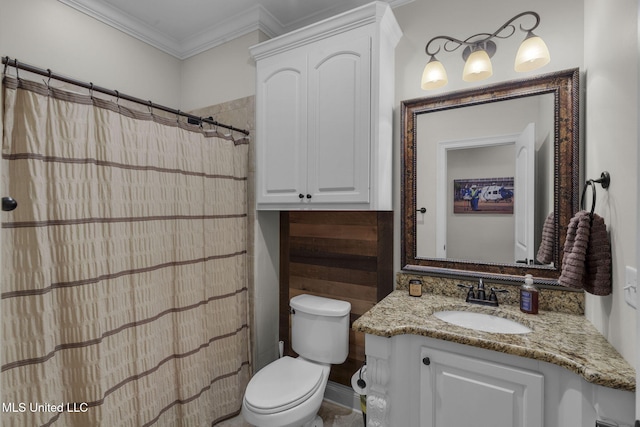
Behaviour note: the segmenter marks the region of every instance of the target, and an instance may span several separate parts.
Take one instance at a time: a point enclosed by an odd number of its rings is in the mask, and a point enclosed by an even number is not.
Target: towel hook
[[[610,176],[609,172],[605,171],[601,173],[601,175],[600,179],[592,180],[591,181],[595,183],[600,183],[602,187],[602,188],[607,189],[610,185]]]

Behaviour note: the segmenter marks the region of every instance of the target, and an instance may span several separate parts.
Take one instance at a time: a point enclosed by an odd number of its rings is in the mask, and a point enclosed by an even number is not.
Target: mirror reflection
[[[538,283],[557,284],[566,226],[577,208],[578,158],[578,69],[538,76],[532,79],[513,81],[471,90],[405,101],[402,105],[404,179],[403,184],[402,253],[403,269],[424,271],[447,275],[493,276],[494,280],[517,280],[527,273],[533,274]],[[546,256],[539,258],[538,252],[541,245],[545,246]]]
[[[416,216],[417,256],[421,258],[448,258],[497,263],[538,263],[536,256],[541,239],[544,220],[553,209],[553,150],[554,100],[551,94],[542,95],[419,115],[417,119],[416,204],[426,208],[426,213]]]

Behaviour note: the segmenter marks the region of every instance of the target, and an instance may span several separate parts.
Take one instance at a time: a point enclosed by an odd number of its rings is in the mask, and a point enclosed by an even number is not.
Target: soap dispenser
[[[521,287],[520,292],[520,307],[521,311],[530,314],[538,314],[538,303],[539,291],[535,286],[533,282],[533,278],[531,274],[526,274],[525,277],[524,283]]]

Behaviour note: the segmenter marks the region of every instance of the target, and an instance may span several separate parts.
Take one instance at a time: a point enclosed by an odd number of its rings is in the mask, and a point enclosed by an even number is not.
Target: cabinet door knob
[[[424,365],[429,366],[431,362],[429,357],[424,357],[422,360],[422,362]]]
[[[306,197],[307,199],[311,199],[312,197],[312,195],[311,194],[307,194]]]
[[[304,196],[301,192],[298,197],[301,199],[305,198],[304,197]]]

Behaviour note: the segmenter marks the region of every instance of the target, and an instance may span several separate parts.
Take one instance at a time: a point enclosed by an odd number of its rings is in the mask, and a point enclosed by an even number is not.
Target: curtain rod
[[[216,121],[211,117],[207,118],[200,117],[161,105],[152,103],[151,101],[146,101],[129,95],[123,94],[116,90],[111,90],[97,86],[92,83],[87,83],[71,78],[54,73],[49,69],[43,69],[27,64],[19,62],[17,59],[11,59],[7,56],[2,58],[2,64],[5,65],[3,74],[5,74],[7,66],[11,66],[17,69],[20,69],[74,85],[113,96],[122,99],[174,114],[188,118],[191,124],[199,124],[203,122],[220,127],[241,133],[248,136],[250,131],[223,124]]]

